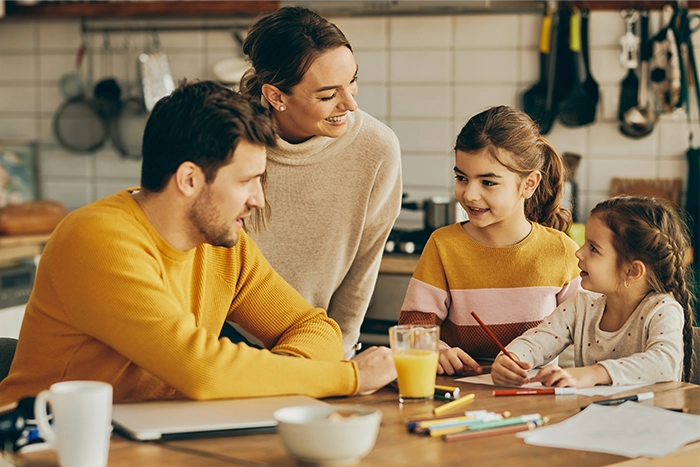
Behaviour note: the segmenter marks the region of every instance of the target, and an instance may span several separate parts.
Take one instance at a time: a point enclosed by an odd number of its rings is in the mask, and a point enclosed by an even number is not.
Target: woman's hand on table
[[[494,384],[508,386],[519,386],[528,383],[528,370],[533,366],[527,362],[520,361],[512,354],[516,362],[504,354],[500,354],[495,360],[491,368],[491,374]]]
[[[467,371],[470,369],[478,373],[482,373],[482,367],[462,349],[457,347],[453,347],[451,348],[441,349],[438,363],[437,374],[442,375],[444,374],[451,375],[462,373]]]

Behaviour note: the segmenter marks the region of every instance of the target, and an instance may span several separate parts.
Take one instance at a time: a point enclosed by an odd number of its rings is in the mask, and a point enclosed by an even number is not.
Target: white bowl
[[[278,423],[278,432],[286,449],[296,458],[307,463],[321,463],[325,465],[350,465],[357,462],[371,451],[375,444],[382,416],[381,411],[373,407],[358,405],[342,405],[308,405],[283,408],[276,411],[274,417]]]

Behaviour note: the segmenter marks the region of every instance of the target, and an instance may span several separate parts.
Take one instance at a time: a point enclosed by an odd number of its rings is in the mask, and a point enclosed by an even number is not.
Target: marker
[[[514,358],[506,349],[491,330],[487,326],[476,314],[476,313],[472,311],[471,314],[478,323],[484,330],[489,336],[497,345],[503,353],[507,356],[515,363],[519,366],[518,362]]]
[[[473,402],[476,395],[472,393],[452,401],[434,408],[433,411],[435,415],[439,415],[443,414],[467,404]]]
[[[651,399],[655,396],[653,392],[646,392],[644,393],[640,393],[636,395],[624,397],[613,399],[604,400],[593,402],[593,404],[609,406],[612,405],[618,405],[628,401],[633,401],[637,402]]]
[[[459,388],[454,387],[454,388],[446,386],[437,386],[436,384],[434,392],[434,397],[438,399],[447,400],[453,400],[458,398],[460,392]]]
[[[436,383],[435,388],[435,389],[444,390],[442,391],[447,391],[455,393],[459,393],[459,387],[448,386],[444,385],[437,385]]]
[[[573,395],[577,394],[576,388],[558,388],[526,389],[519,389],[497,390],[493,390],[493,396],[499,397],[500,396],[508,396],[531,395]]]
[[[517,432],[531,430],[543,425],[546,423],[546,419],[542,419],[528,422],[522,425],[517,425],[499,428],[495,428],[490,430],[478,431],[469,430],[465,432],[446,435],[443,438],[444,441],[455,441],[485,437],[490,436],[495,436],[503,434],[515,433]]]
[[[427,429],[431,437],[435,437],[453,433],[456,433],[479,426],[483,424],[502,420],[504,419],[501,414],[491,413],[482,418],[464,421],[436,425],[432,426]]]
[[[690,413],[690,409],[686,407],[680,408],[679,408],[678,408],[656,407],[658,408],[673,412],[682,413]],[[582,406],[581,408],[580,406],[580,411],[586,410],[585,409],[589,406]]]

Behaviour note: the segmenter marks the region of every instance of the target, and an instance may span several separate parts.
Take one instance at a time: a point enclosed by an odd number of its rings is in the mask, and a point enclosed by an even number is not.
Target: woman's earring
[[[280,105],[278,110],[281,111],[287,110],[286,109],[286,107],[284,105]]]
[[[625,281],[624,284],[625,287],[628,288],[630,287],[630,283],[629,283]]]

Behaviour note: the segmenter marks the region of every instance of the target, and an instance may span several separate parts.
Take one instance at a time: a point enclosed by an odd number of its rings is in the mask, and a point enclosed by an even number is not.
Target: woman
[[[360,328],[374,288],[384,245],[400,209],[401,197],[401,163],[398,139],[391,129],[359,109],[354,97],[358,91],[357,68],[350,43],[336,26],[308,9],[299,7],[286,7],[259,19],[250,28],[242,49],[253,64],[241,80],[240,93],[259,99],[270,107],[278,126],[278,148],[268,150],[266,197],[270,211],[257,224],[266,224],[270,229],[259,229],[251,234],[273,267],[315,307],[326,309],[342,330],[346,358],[352,356],[359,338]]]

